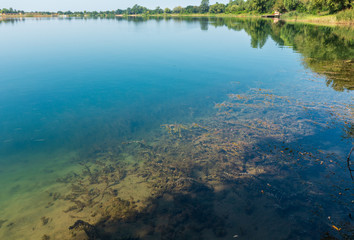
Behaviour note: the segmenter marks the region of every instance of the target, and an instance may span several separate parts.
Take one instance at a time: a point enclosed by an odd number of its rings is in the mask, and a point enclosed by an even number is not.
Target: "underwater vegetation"
[[[306,141],[321,140],[314,137],[320,132],[330,131],[340,125],[344,128],[353,124],[353,112],[349,105],[338,103],[320,103],[302,102],[290,97],[277,95],[270,90],[262,89],[251,89],[247,92],[240,94],[230,94],[226,100],[215,105],[215,113],[211,116],[193,123],[163,124],[159,135],[148,142],[144,140],[131,141],[112,146],[98,147],[74,160],[81,166],[81,172],[73,172],[64,177],[56,179],[59,183],[71,186],[69,192],[51,192],[52,202],[49,207],[58,202],[66,203],[67,208],[63,209],[62,214],[71,216],[72,224],[68,224],[66,231],[72,239],[218,239],[234,237],[253,239],[264,236],[274,239],[312,239],[316,238],[349,239],[353,234],[353,224],[350,213],[352,209],[351,195],[352,187],[350,180],[343,182],[343,178],[336,179],[343,157],[326,150],[326,146],[317,143],[315,148],[305,144]],[[56,221],[55,217],[44,217],[40,220],[45,225]],[[48,232],[42,239],[57,239]]]

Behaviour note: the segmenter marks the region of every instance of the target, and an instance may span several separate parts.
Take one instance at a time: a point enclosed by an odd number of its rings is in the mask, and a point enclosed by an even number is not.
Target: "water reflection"
[[[23,18],[4,18],[0,17],[0,24],[14,24],[16,23],[25,21],[25,19]]]
[[[273,23],[270,21],[254,19],[230,19],[221,18],[210,20],[210,24],[216,26],[226,26],[231,29],[238,31],[243,30],[247,32],[251,37],[251,46],[254,48],[261,48],[265,45],[266,41],[270,38],[281,46],[290,46],[296,51],[302,54],[305,66],[310,68],[311,70],[327,77],[326,83],[337,91],[350,90],[354,90],[354,68],[353,64],[354,58],[354,31],[352,27],[329,27],[299,24],[289,24],[282,22]]]
[[[326,84],[337,91],[350,90],[354,90],[354,68],[353,64],[354,58],[354,31],[353,27],[333,27],[286,23],[283,21],[272,22],[271,20],[255,19],[225,18],[210,18],[180,17],[174,17],[173,20],[194,23],[199,22],[201,30],[208,30],[209,25],[216,27],[227,27],[232,30],[239,31],[244,30],[251,38],[251,46],[254,48],[262,48],[270,38],[281,46],[290,46],[296,51],[302,54],[305,66],[310,68],[311,70],[327,77]],[[123,19],[129,21],[138,22],[152,20],[172,19],[171,17],[167,18],[155,18],[129,17]]]
[[[168,21],[192,23],[200,23],[201,30],[207,31],[209,26],[222,27],[226,26],[230,29],[237,31],[244,30],[251,38],[251,46],[254,48],[262,48],[270,37],[275,42],[281,46],[290,46],[296,51],[302,54],[304,65],[313,71],[322,75],[326,76],[326,84],[337,91],[350,90],[354,90],[354,68],[353,64],[354,54],[354,30],[352,26],[346,27],[340,26],[334,27],[320,26],[301,24],[286,23],[282,21],[272,22],[271,20],[255,19],[229,18],[183,17],[145,17],[137,16],[135,17],[103,18],[104,19],[113,19],[117,21],[126,21],[138,24],[147,21]],[[15,23],[19,21],[24,21],[24,19],[4,19],[1,23]],[[86,19],[103,19],[98,17],[92,18],[58,18],[61,20]],[[44,20],[39,18],[36,20]]]

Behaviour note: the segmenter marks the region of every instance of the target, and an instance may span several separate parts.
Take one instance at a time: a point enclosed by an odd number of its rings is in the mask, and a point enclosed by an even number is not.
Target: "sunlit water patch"
[[[0,237],[6,239],[288,239],[350,239],[353,235],[353,191],[351,150],[353,133],[353,46],[352,29],[347,29],[273,23],[269,21],[234,19],[179,18],[167,19],[120,18],[116,19],[30,19],[1,22],[0,28],[2,51],[0,88],[0,180],[1,193],[0,198]]]

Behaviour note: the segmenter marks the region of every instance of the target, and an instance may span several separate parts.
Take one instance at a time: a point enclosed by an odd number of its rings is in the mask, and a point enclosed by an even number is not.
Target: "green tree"
[[[119,14],[118,15],[126,13],[125,12],[125,10],[119,9],[118,8],[115,12],[115,14]]]
[[[229,5],[225,8],[225,12],[228,13],[236,13],[240,10],[239,9],[237,5]]]
[[[209,10],[209,0],[202,0],[199,8],[200,13],[207,13]]]
[[[189,14],[198,13],[199,11],[199,7],[190,5],[188,6],[184,9],[184,12]]]
[[[183,9],[181,6],[178,6],[173,9],[173,13],[182,13]]]
[[[220,13],[224,13],[225,11],[225,6],[226,5],[217,3],[215,4],[210,6],[209,11],[211,13],[217,14]]]
[[[7,14],[5,13],[10,13],[9,9],[4,8],[1,10],[1,13]]]
[[[168,14],[172,13],[172,10],[168,8],[165,8],[164,11],[164,13]]]
[[[147,11],[149,10],[145,7],[143,7],[139,5],[136,4],[131,8],[130,13],[133,14],[141,14],[146,12]]]
[[[327,6],[330,12],[331,13],[332,13],[348,8],[350,8],[352,4],[351,1],[352,0],[327,0]]]
[[[284,5],[287,11],[291,11],[296,9],[300,3],[300,1],[298,0],[284,0]]]
[[[260,13],[268,12],[273,8],[275,1],[276,0],[251,0],[249,1],[250,7],[250,9],[256,11]]]
[[[151,13],[156,14],[162,14],[164,12],[159,6],[157,7],[156,8],[156,9],[151,11]]]
[[[286,8],[284,4],[284,0],[276,0],[276,1],[273,8],[275,11],[284,12],[286,11]]]
[[[312,12],[323,10],[325,6],[326,2],[326,0],[309,0],[308,5],[308,10],[310,10]]]
[[[242,11],[244,11],[246,7],[246,2],[242,0],[233,0],[235,1],[230,0],[229,4],[227,4],[225,11],[227,13],[236,13]]]

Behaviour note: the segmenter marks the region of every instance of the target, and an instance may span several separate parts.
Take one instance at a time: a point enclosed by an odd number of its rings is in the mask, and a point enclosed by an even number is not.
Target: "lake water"
[[[7,239],[303,239],[351,239],[354,235],[354,196],[352,174],[354,155],[349,153],[353,145],[354,30],[347,27],[323,27],[253,19],[184,18],[53,19],[26,18],[0,21],[0,164],[0,239]]]

